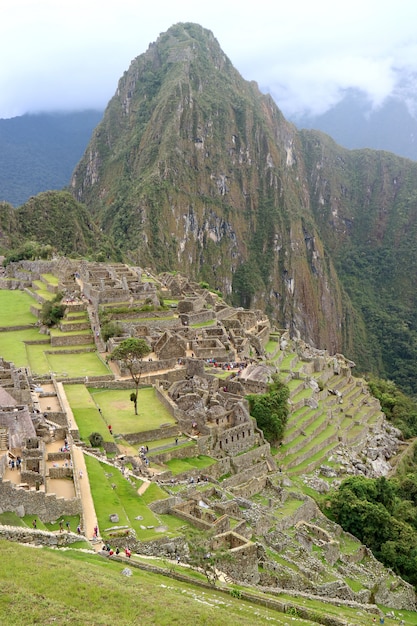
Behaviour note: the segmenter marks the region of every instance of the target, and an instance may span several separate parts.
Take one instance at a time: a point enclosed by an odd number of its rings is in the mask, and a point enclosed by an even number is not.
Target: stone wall
[[[269,442],[256,448],[238,456],[232,457],[232,466],[235,468],[236,472],[240,472],[247,468],[252,466],[256,463],[263,460],[270,455],[270,447]]]
[[[308,522],[313,519],[321,516],[321,513],[314,501],[310,498],[307,497],[296,511],[277,522],[276,529],[283,532],[296,525],[299,521],[304,521]]]
[[[233,456],[238,454],[257,444],[259,438],[257,433],[256,433],[252,422],[247,422],[226,430],[220,433],[217,433],[217,440],[214,448],[216,452],[223,451],[223,452]]]
[[[163,370],[167,370],[174,369],[177,363],[177,359],[175,358],[163,360],[151,361],[143,360],[140,365],[142,373],[142,375]],[[122,366],[121,362],[117,362],[121,376],[128,376],[130,375],[129,371]]]
[[[252,478],[247,482],[242,485],[238,485],[232,488],[233,494],[237,497],[250,498],[264,490],[267,482],[267,475],[256,478]]]
[[[49,470],[49,478],[52,479],[73,479],[73,469],[69,467],[51,467]]]
[[[155,385],[155,389],[156,395],[158,399],[165,407],[169,412],[174,419],[178,420],[179,415],[179,411],[177,405],[164,393],[163,388],[158,385]]]
[[[182,498],[177,496],[173,496],[160,500],[155,501],[149,504],[149,508],[158,515],[164,514],[168,514],[171,509],[182,502]]]
[[[149,451],[148,455],[149,459],[158,464],[162,465],[169,461],[173,459],[181,459],[195,457],[199,455],[199,451],[197,446],[188,446],[184,447],[173,447],[166,451],[155,452]],[[148,437],[148,441],[150,440]]]
[[[14,486],[10,481],[4,481],[0,483],[0,512],[12,511],[22,518],[25,515],[37,515],[44,522],[52,522],[58,519],[64,515],[79,515],[82,511],[81,502],[79,498],[75,498],[69,499],[59,498],[54,494],[46,494],[42,491],[28,490]]]
[[[236,486],[241,485],[247,482],[253,478],[258,478],[267,474],[268,470],[265,460],[241,472],[226,479],[222,483],[222,488],[227,489],[231,489]]]
[[[0,525],[0,538],[23,544],[27,543],[51,547],[64,547],[80,541],[79,535],[71,532],[56,533],[28,528]]]
[[[180,314],[179,317],[183,325],[187,326],[191,326],[193,324],[197,324],[212,321],[214,326],[216,323],[216,317],[213,310],[206,310],[196,313],[188,313],[190,314],[184,313]]]
[[[175,437],[178,435],[178,426],[175,425],[171,426],[166,426],[156,429],[149,431],[134,433],[125,434],[124,438],[129,444],[134,445],[143,443],[147,441],[151,441],[161,439]]]
[[[81,345],[93,342],[93,336],[92,332],[87,334],[73,335],[63,335],[55,336],[51,335],[51,346],[58,346]]]

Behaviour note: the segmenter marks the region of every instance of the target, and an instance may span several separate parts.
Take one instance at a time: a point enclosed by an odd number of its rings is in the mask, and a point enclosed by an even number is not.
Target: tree
[[[268,393],[264,394],[254,394],[247,397],[250,408],[250,413],[256,420],[258,425],[262,430],[266,439],[271,443],[275,444],[282,439],[288,417],[289,407],[288,408],[289,388],[276,377],[273,383],[269,386]]]
[[[53,326],[58,325],[65,314],[65,305],[61,304],[62,294],[58,293],[52,301],[48,300],[42,305],[42,311],[41,309],[40,319],[43,324],[49,327]]]
[[[120,361],[129,372],[132,379],[135,385],[135,392],[132,392],[130,396],[131,401],[134,403],[135,415],[137,415],[137,403],[139,386],[142,372],[143,364],[141,360],[151,352],[151,348],[144,339],[129,338],[124,340],[114,349],[109,358],[111,361]]]

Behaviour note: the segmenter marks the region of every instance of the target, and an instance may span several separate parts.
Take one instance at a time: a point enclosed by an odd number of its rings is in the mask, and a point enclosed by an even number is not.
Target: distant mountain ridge
[[[299,128],[314,129],[325,132],[341,145],[349,149],[357,149],[368,148],[387,151],[417,161],[417,120],[410,112],[405,101],[397,97],[389,97],[380,107],[373,109],[369,101],[364,94],[350,89],[339,103],[321,115],[314,115],[290,116],[290,120]]]
[[[81,157],[93,130],[103,116],[101,111],[87,110],[82,112],[29,114],[9,119],[0,119],[0,201],[6,201],[16,206],[23,204],[30,197],[47,190],[61,189],[68,184],[73,170],[77,162]]]

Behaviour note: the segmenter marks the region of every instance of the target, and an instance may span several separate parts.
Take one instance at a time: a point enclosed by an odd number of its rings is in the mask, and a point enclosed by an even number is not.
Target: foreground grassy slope
[[[41,549],[0,541],[0,549],[3,557],[0,562],[0,623],[10,626],[30,626],[34,624],[84,625],[95,626],[146,624],[161,626],[197,624],[215,626],[238,623],[242,626],[269,624],[281,626],[329,623],[363,626],[374,623],[372,614],[365,610],[327,604],[319,600],[314,601],[283,594],[273,596],[287,613],[262,606],[253,600],[268,597],[260,592],[248,590],[252,601],[238,598],[239,590],[236,586],[232,595],[228,590],[205,589],[195,585],[192,579],[180,582],[170,577],[133,567],[134,560],[123,563],[105,559],[92,553],[76,550],[61,551]],[[393,611],[395,619],[385,617],[385,626],[394,626],[401,618],[407,626],[417,625],[417,612]],[[169,567],[185,575],[192,574],[188,569],[173,565]],[[127,565],[133,574],[127,578],[120,574]],[[309,619],[302,619],[300,615],[308,611]],[[195,578],[204,579],[202,575],[194,574]],[[161,567],[167,564],[155,562]],[[388,609],[380,607],[385,614]]]
[[[280,625],[288,623],[289,617],[275,611],[266,609],[215,591],[208,591],[162,576],[132,568],[132,576],[126,577],[120,574],[126,564],[105,560],[98,556],[74,551],[61,552],[42,549],[36,549],[0,541],[2,556],[0,567],[0,622],[13,626],[40,624],[107,626],[114,624],[121,626],[131,626],[135,624],[156,624],[160,626],[178,624],[195,624],[215,626],[238,623],[242,626],[270,623]],[[307,624],[312,622],[290,618],[292,624]]]

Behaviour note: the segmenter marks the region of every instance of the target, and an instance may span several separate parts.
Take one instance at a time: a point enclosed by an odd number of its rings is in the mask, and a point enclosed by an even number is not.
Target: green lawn
[[[52,285],[57,286],[58,286],[59,283],[59,279],[55,276],[54,275],[49,273],[46,273],[41,275],[44,280],[45,280]]]
[[[109,368],[100,358],[96,352],[86,352],[66,354],[57,352],[55,353],[48,353],[46,357],[49,364],[49,370],[54,372],[58,376],[66,375],[70,378],[83,376],[96,376],[107,375],[112,372]]]
[[[38,341],[46,338],[44,335],[40,335],[37,328],[15,331],[0,332],[0,356],[9,361],[12,361],[18,367],[29,366],[26,350],[25,341]]]
[[[89,435],[93,432],[99,432],[105,441],[114,442],[113,436],[109,433],[108,428],[106,423],[100,414],[94,401],[87,389],[82,383],[75,385],[64,385],[65,392],[69,403],[73,412],[79,431],[81,439],[87,442]]]
[[[146,431],[159,428],[164,424],[175,424],[175,421],[164,405],[158,400],[156,393],[153,387],[139,389],[138,402],[138,415],[135,417],[133,404],[130,400],[130,395],[133,390],[108,390],[89,388],[92,397],[97,404],[101,409],[103,415],[108,423],[112,424],[113,428],[113,432],[126,434]]]
[[[194,469],[203,469],[215,463],[216,461],[210,457],[202,455],[196,457],[191,457],[184,459],[173,459],[169,461],[165,464],[170,471],[171,469],[173,476],[189,470]]]
[[[101,533],[104,538],[109,536],[110,531],[105,531],[115,525],[109,521],[109,515],[115,513],[120,517],[117,526],[127,526],[134,529],[139,540],[146,540],[162,534],[155,532],[154,528],[146,528],[150,526],[159,527],[162,521],[150,510],[148,505],[155,500],[167,498],[167,494],[155,484],[151,484],[141,497],[137,492],[140,481],[135,487],[124,478],[119,470],[108,466],[91,457],[87,456],[85,458],[95,508]],[[139,516],[143,519],[135,519]]]
[[[31,288],[45,300],[53,300],[56,296],[56,294],[49,291],[48,292],[47,285],[40,280],[36,280],[32,282],[33,287]]]
[[[23,325],[27,325],[36,323],[37,319],[30,311],[30,307],[34,302],[33,298],[23,291],[0,289],[0,327]]]

